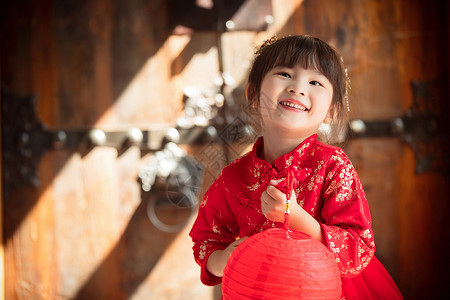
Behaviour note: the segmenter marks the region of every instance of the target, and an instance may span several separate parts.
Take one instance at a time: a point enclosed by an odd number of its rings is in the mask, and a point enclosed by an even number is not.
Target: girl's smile
[[[308,108],[299,101],[291,98],[290,99],[286,99],[279,102],[280,105],[285,109],[295,111],[303,112],[308,111]]]

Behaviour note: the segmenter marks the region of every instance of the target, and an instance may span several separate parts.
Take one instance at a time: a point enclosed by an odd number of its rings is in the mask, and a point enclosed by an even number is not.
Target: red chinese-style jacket
[[[288,170],[293,170],[295,178],[294,189],[299,205],[315,218],[320,223],[328,249],[334,256],[342,277],[352,277],[360,273],[369,263],[374,254],[375,246],[371,225],[371,218],[367,201],[358,176],[352,164],[342,149],[324,144],[317,140],[317,135],[313,135],[300,144],[296,149],[278,158],[271,164],[259,157],[263,147],[263,137],[258,139],[250,152],[225,167],[206,193],[200,205],[197,218],[190,233],[194,243],[193,249],[196,261],[201,267],[201,281],[207,285],[215,285],[221,283],[221,278],[213,275],[206,270],[206,262],[210,254],[216,250],[225,248],[237,238],[249,236],[272,227],[282,227],[284,224],[267,220],[261,210],[261,194],[268,186],[271,179],[282,179],[286,177]]]

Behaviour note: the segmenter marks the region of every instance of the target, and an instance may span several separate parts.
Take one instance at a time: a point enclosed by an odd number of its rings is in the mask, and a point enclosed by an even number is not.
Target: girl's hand
[[[326,243],[320,223],[316,220],[298,204],[294,191],[293,190],[290,199],[290,224],[289,228],[309,235],[315,239],[325,244]],[[270,184],[262,194],[261,199],[261,208],[263,213],[266,217],[268,219],[275,222],[284,222],[284,217],[286,206],[286,195],[275,186],[281,181],[271,180]]]
[[[240,243],[241,243],[248,237],[244,237],[239,239],[238,239],[233,242],[225,249],[224,250],[226,256],[226,260],[228,260],[231,256],[232,253]]]
[[[274,222],[284,222],[284,218],[286,206],[286,195],[275,186],[281,181],[272,180],[266,190],[262,193],[261,200],[261,207],[262,211],[266,218]],[[298,205],[296,200],[296,196],[293,190],[290,199],[290,206],[292,211],[293,206]]]
[[[218,277],[222,277],[224,269],[228,260],[231,256],[232,253],[240,243],[241,243],[248,237],[243,237],[231,243],[228,247],[223,250],[217,250],[212,253],[209,257],[207,261],[207,268],[209,272]]]

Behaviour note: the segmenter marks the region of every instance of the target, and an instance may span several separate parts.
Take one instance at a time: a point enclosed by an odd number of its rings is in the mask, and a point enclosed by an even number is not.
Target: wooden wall
[[[218,299],[218,290],[205,287],[198,280],[199,271],[192,258],[189,232],[190,222],[180,233],[166,233],[159,230],[148,219],[146,212],[148,197],[141,189],[137,177],[138,169],[152,156],[132,147],[122,154],[110,147],[97,147],[87,153],[66,150],[50,151],[41,159],[39,171],[40,187],[24,186],[3,199],[3,219],[4,279],[6,299]],[[70,129],[101,128],[107,130],[121,130],[132,127],[146,128],[155,125],[171,126],[182,112],[183,87],[210,88],[219,74],[217,34],[211,31],[200,31],[187,35],[173,35],[174,23],[166,0],[100,1],[19,1],[2,4],[1,79],[17,96],[37,95],[39,118],[52,129]],[[444,1],[368,0],[364,1],[288,0],[272,0],[274,22],[265,32],[241,31],[225,33],[222,37],[223,66],[237,81],[230,88],[240,95],[254,47],[273,33],[315,35],[334,45],[342,54],[351,74],[351,117],[373,120],[393,118],[402,115],[411,105],[415,96],[410,82],[437,83],[432,93],[440,114],[448,117],[448,84],[437,79],[449,75],[448,4]],[[448,184],[448,173],[432,171],[417,175],[414,168],[416,160],[410,147],[397,139],[384,137],[352,140],[344,146],[359,173],[366,190],[372,212],[378,256],[390,272],[407,299],[441,299],[446,292],[443,287],[448,281],[448,231],[444,224],[448,206],[445,188]],[[207,188],[218,170],[210,164],[200,195]],[[185,148],[201,162],[205,145]],[[169,216],[177,216],[178,211],[172,209]]]
[[[0,199],[0,238],[1,242],[0,247],[0,299],[3,300],[4,298],[4,276],[5,278],[4,271],[5,271],[4,264],[4,253],[3,232],[3,196],[1,196]],[[2,174],[0,171],[0,195],[3,195],[3,184],[2,186],[3,179]],[[1,124],[0,126],[0,149],[2,145],[2,135]],[[2,155],[0,155],[0,168],[2,168]],[[0,94],[0,108],[2,103],[2,98]],[[0,75],[0,80],[1,78],[1,73]],[[1,113],[1,108],[0,111]],[[1,154],[1,149],[0,152]]]

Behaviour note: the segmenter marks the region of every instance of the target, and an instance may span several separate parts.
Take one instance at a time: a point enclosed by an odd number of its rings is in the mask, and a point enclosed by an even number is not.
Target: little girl
[[[345,111],[346,88],[347,80],[340,57],[334,49],[319,39],[308,36],[291,36],[277,40],[273,38],[265,42],[257,52],[249,77],[246,95],[249,109],[258,113],[259,125],[262,135],[256,142],[250,152],[225,167],[206,193],[200,206],[198,216],[190,233],[194,243],[194,256],[201,269],[201,281],[207,285],[216,285],[220,283],[226,263],[232,252],[246,237],[273,227],[283,227],[286,196],[277,186],[291,172],[295,177],[293,192],[290,196],[291,202],[289,228],[305,233],[323,243],[333,255],[341,273],[343,294],[341,299],[402,299],[399,290],[381,263],[374,257],[375,247],[368,204],[358,176],[349,159],[341,149],[320,142],[317,135],[319,127],[322,123],[338,122]]]

